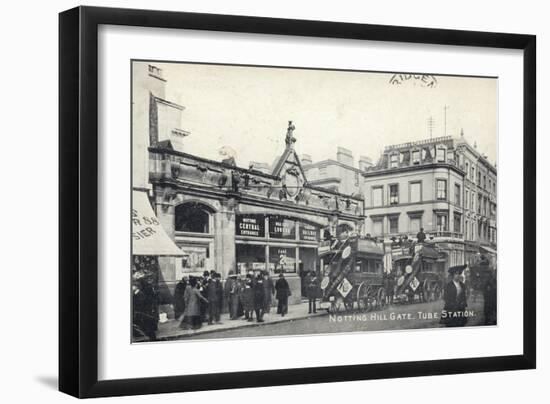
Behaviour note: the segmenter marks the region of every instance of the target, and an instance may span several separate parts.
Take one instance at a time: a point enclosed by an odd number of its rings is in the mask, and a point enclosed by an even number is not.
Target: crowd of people
[[[175,317],[180,323],[180,327],[184,329],[200,329],[204,323],[210,324],[220,324],[220,315],[223,309],[227,308],[230,320],[242,319],[249,322],[255,321],[264,323],[264,315],[270,312],[273,305],[273,299],[277,299],[277,314],[283,316],[288,313],[288,299],[291,294],[289,285],[282,272],[278,277],[277,281],[273,282],[268,272],[250,272],[243,276],[230,273],[226,281],[222,282],[221,275],[214,271],[205,271],[201,277],[184,277],[176,286],[174,294],[174,307]]]

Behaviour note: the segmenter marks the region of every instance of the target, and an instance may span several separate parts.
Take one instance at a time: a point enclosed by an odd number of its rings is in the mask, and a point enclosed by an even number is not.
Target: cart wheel
[[[379,310],[383,310],[385,307],[387,302],[386,301],[386,293],[385,289],[381,287],[382,288],[379,288],[377,295],[377,307]]]
[[[360,285],[357,292],[357,299],[358,309],[361,311],[367,311],[371,310],[370,295],[370,290],[371,288],[364,282],[360,284]]]

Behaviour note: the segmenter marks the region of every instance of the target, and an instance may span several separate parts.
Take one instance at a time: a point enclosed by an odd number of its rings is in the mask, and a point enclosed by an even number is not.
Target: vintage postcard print
[[[430,73],[374,72],[133,60],[132,65],[132,205],[131,326],[133,342],[361,332],[406,329],[497,325],[497,78],[442,75]]]

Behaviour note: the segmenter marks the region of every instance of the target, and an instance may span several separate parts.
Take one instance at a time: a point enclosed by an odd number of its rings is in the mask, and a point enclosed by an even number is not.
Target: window
[[[486,177],[484,174],[483,179],[483,187],[484,189],[488,188],[485,186],[487,185],[486,182]]]
[[[373,235],[374,235],[378,236],[383,235],[383,219],[373,219]]]
[[[421,217],[419,216],[413,216],[415,217],[410,217],[410,221],[409,230],[410,232],[415,234],[420,231],[421,225]]]
[[[422,199],[422,183],[420,182],[414,182],[410,183],[410,202],[413,203],[420,202]]]
[[[398,220],[398,216],[390,216],[388,217],[389,223],[389,232],[390,234],[394,234],[399,232]]]
[[[474,211],[475,211],[475,194],[473,191],[471,194],[471,210]]]
[[[436,190],[437,199],[440,200],[446,200],[447,198],[447,184],[446,180],[437,179],[436,182],[437,189]]]
[[[437,162],[445,162],[445,149],[443,148],[437,148],[436,155]]]
[[[436,218],[436,221],[437,231],[442,232],[442,231],[446,231],[448,230],[447,221],[447,215],[442,214],[438,214]]]
[[[469,239],[469,224],[468,220],[465,220],[465,239]]]
[[[465,192],[465,197],[464,204],[465,208],[469,208],[470,204],[469,206],[469,195],[470,193],[468,189],[466,189]]]
[[[471,181],[474,181],[475,177],[475,169],[472,165],[471,170],[471,172],[470,177]]]
[[[477,181],[477,183],[480,187],[481,185],[481,174],[478,170]]]
[[[373,207],[378,207],[383,205],[383,187],[379,186],[381,187],[373,187],[372,189],[372,193]]]
[[[389,201],[390,205],[394,205],[399,203],[399,191],[398,184],[391,184],[389,187]]]
[[[207,210],[206,206],[196,203],[185,203],[177,206],[175,210],[175,230],[177,231],[199,233],[210,233],[209,228],[210,216]]]
[[[469,164],[467,161],[465,164],[465,168],[466,176],[470,175],[469,174]]]
[[[398,167],[399,163],[399,155],[397,154],[392,154],[390,157],[390,168],[394,168]]]
[[[455,184],[455,194],[454,199],[455,197],[455,204],[459,206],[461,206],[461,187],[459,184]]]
[[[461,232],[461,215],[455,212],[454,215],[454,232]]]
[[[412,163],[415,164],[419,164],[420,162],[420,151],[418,150],[414,150],[412,153]]]

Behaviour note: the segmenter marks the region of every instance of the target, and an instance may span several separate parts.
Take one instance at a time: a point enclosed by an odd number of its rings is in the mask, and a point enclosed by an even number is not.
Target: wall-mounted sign
[[[296,229],[295,220],[292,220],[277,216],[269,216],[269,234],[270,238],[286,239],[290,239],[294,240],[296,236]]]
[[[319,241],[320,235],[320,231],[318,227],[311,225],[307,223],[300,223],[300,230],[299,232],[300,236],[300,240],[307,241],[315,241],[315,242]]]
[[[265,215],[236,215],[236,235],[242,236],[261,237],[265,237]]]

